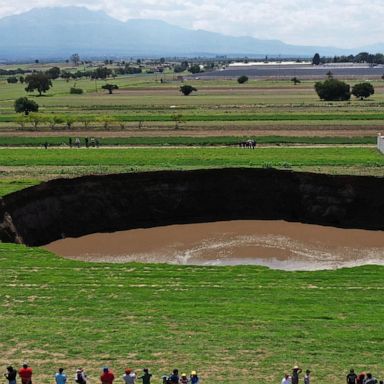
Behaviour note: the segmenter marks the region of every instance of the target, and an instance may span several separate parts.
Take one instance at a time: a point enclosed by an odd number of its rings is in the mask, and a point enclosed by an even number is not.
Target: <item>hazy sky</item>
[[[327,45],[345,48],[357,47],[384,41],[384,0],[370,0],[366,1],[356,0],[177,0],[34,0],[0,0],[0,17],[22,12],[35,7],[75,5],[81,5],[96,10],[102,10],[114,17],[123,20],[130,18],[145,18],[160,19],[170,23],[194,29],[203,29],[233,35],[247,35],[260,38],[278,39],[288,43],[306,45]]]

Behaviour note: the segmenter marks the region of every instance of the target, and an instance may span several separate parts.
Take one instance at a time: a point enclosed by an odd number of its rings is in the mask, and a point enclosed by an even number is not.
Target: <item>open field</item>
[[[120,374],[126,366],[137,368],[148,366],[153,370],[155,383],[160,382],[160,376],[176,367],[186,371],[197,369],[206,383],[219,382],[226,384],[237,382],[249,383],[280,380],[283,373],[297,363],[313,370],[313,378],[317,383],[342,382],[345,374],[351,366],[358,370],[372,371],[378,378],[383,376],[381,347],[383,339],[382,281],[384,277],[384,268],[375,266],[319,272],[286,272],[257,267],[188,267],[164,265],[125,264],[121,265],[85,263],[57,258],[45,251],[21,246],[2,244],[0,248],[0,267],[4,277],[0,282],[0,315],[4,332],[0,334],[1,365],[28,360],[35,369],[37,382],[50,384],[54,370],[63,365],[70,375],[77,366],[83,365],[94,382],[102,366],[109,365]],[[364,351],[355,347],[355,341],[360,341]]]
[[[60,148],[51,148],[47,150],[40,148],[0,148],[0,172],[2,179],[0,186],[0,196],[44,180],[57,177],[73,177],[88,174],[100,174],[157,170],[233,167],[270,167],[317,172],[384,176],[384,157],[375,148],[353,147],[338,147],[333,145],[324,147],[294,147],[258,148],[254,150],[226,147],[209,148],[199,147],[167,148],[83,148],[78,149]]]
[[[369,134],[376,133],[381,126],[384,115],[382,111],[384,103],[384,86],[382,81],[373,81],[376,91],[370,99],[363,101],[353,99],[347,102],[324,102],[319,100],[313,88],[315,81],[304,81],[296,86],[287,80],[253,80],[241,85],[234,80],[192,80],[187,82],[197,88],[198,92],[187,97],[180,94],[179,89],[181,83],[173,80],[170,74],[166,83],[161,83],[155,75],[141,75],[120,77],[103,81],[80,80],[67,82],[61,79],[53,81],[54,86],[43,96],[29,95],[39,104],[42,117],[48,118],[57,115],[71,115],[75,121],[71,129],[100,130],[107,120],[109,129],[137,129],[140,121],[140,128],[152,130],[171,129],[175,127],[175,115],[180,115],[179,128],[200,131],[207,129],[235,130],[244,129],[259,129],[268,125],[272,135],[273,129],[300,130],[304,132],[312,128],[343,130],[343,126],[348,126],[351,131],[366,128]],[[18,97],[26,95],[23,84],[7,84],[4,80],[0,82],[0,130],[15,130],[20,127],[13,109],[13,102]],[[119,85],[120,89],[109,95],[100,87],[107,82]],[[69,90],[74,85],[85,90],[84,95],[70,95]],[[40,122],[39,129],[52,130],[48,123]],[[54,130],[61,130],[65,128],[63,123],[55,126]],[[358,81],[348,81],[352,85]]]

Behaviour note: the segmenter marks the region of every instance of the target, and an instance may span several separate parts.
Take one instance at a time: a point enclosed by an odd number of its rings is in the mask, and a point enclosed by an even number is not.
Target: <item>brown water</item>
[[[384,264],[384,231],[374,231],[338,228],[281,221],[243,220],[166,226],[146,229],[138,229],[109,233],[99,233],[76,238],[68,238],[56,241],[44,247],[57,254],[68,258],[88,261],[111,262],[119,263],[132,261],[143,262],[156,262],[178,264],[213,265],[234,265],[247,264],[268,266],[272,268],[288,270],[307,270],[330,269],[368,264]]]

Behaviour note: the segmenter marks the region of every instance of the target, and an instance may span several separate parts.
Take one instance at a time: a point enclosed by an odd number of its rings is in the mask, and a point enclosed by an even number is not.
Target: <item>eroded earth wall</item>
[[[238,219],[277,219],[350,228],[384,230],[384,178],[351,176],[337,176],[265,169],[246,169],[231,168],[189,171],[169,171],[91,176],[69,179],[57,179],[6,196],[0,200],[0,241],[24,243],[28,245],[42,245],[64,237],[78,237],[86,234],[181,223],[203,222]]]

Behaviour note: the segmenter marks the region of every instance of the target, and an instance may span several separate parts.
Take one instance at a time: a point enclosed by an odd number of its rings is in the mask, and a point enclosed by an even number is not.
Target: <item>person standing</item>
[[[100,379],[102,384],[113,384],[114,378],[115,378],[113,373],[110,371],[108,367],[104,367],[103,369],[103,373],[101,374]]]
[[[64,370],[63,368],[59,368],[58,372],[55,375],[55,380],[56,384],[66,384],[67,380],[67,377],[65,373],[64,375]]]
[[[143,384],[150,384],[150,379],[151,381],[152,374],[150,374],[148,368],[144,368],[143,371],[143,375],[139,378],[142,379]]]
[[[281,382],[281,384],[291,384],[291,378],[289,374],[287,373],[285,373],[283,378]]]
[[[304,384],[310,384],[311,379],[310,376],[311,371],[308,369],[307,368],[304,378]]]
[[[293,368],[291,379],[291,383],[294,384],[299,384],[299,375],[302,371],[296,364]]]
[[[123,376],[123,379],[126,384],[134,384],[136,379],[136,373],[130,369],[128,368],[124,370],[126,371],[125,372]]]
[[[4,375],[6,379],[7,379],[9,384],[16,384],[17,371],[11,366],[9,366],[7,367],[7,371]]]
[[[169,377],[169,382],[172,384],[179,384],[179,373],[178,369],[174,369],[172,373]]]
[[[22,367],[22,368],[19,369],[19,372],[18,372],[21,379],[21,383],[24,384],[32,384],[32,376],[33,372],[31,367],[29,367],[27,363],[24,363]]]
[[[350,369],[350,372],[347,374],[346,379],[347,384],[356,384],[357,380],[357,376],[354,371],[354,369]]]
[[[191,384],[198,384],[199,382],[199,378],[196,371],[192,371],[190,376],[190,380]]]
[[[371,373],[367,373],[365,382],[363,383],[366,384],[377,384],[377,379],[374,377],[373,377]]]
[[[86,384],[87,380],[87,376],[82,368],[78,368],[76,371],[75,378],[75,382],[79,384]]]

